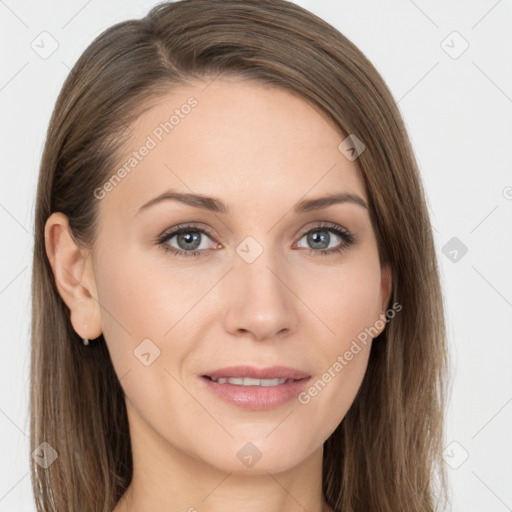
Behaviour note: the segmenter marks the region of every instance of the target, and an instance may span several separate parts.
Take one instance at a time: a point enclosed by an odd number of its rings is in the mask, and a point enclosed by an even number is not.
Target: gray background
[[[510,435],[512,423],[511,321],[512,315],[512,41],[512,0],[444,1],[409,0],[379,1],[334,0],[296,1],[337,27],[367,55],[388,83],[404,117],[421,168],[435,231],[446,304],[452,373],[452,390],[446,421],[445,455],[451,484],[453,512],[501,512],[512,509],[512,441]],[[157,2],[137,0],[120,2],[80,1],[28,1],[0,0],[0,33],[1,51],[0,98],[1,140],[0,223],[2,237],[0,275],[0,455],[0,511],[35,511],[30,486],[28,428],[30,293],[34,201],[38,168],[48,122],[60,87],[74,62],[97,34],[114,23],[143,15]],[[52,49],[52,44],[59,44],[50,56],[41,53]]]

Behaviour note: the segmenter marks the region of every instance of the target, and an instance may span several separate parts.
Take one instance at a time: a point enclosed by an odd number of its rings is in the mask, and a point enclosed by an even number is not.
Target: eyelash
[[[170,232],[165,232],[158,237],[157,244],[161,246],[163,250],[176,256],[185,258],[189,257],[206,256],[207,250],[201,250],[185,251],[169,246],[166,242],[175,236],[185,232],[197,232],[205,235],[215,241],[213,236],[206,230],[197,226],[190,224],[185,225],[179,225]],[[340,247],[328,249],[307,249],[309,252],[309,256],[334,256],[342,252],[356,242],[355,237],[344,228],[330,223],[323,223],[304,232],[300,235],[299,240],[303,237],[311,232],[325,231],[329,231],[334,233],[344,240],[343,244]]]

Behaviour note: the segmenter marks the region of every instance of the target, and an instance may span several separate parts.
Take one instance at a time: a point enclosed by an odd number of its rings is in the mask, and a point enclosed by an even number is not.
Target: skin
[[[349,161],[337,148],[344,138],[322,112],[293,94],[235,78],[214,80],[207,88],[201,81],[171,91],[140,117],[119,161],[124,163],[162,121],[194,95],[199,103],[125,178],[98,203],[101,224],[93,252],[79,249],[70,238],[66,216],[54,212],[45,225],[47,252],[61,296],[70,309],[72,326],[80,336],[91,340],[103,334],[125,393],[134,461],[133,482],[113,511],[262,511],[323,511],[321,488],[323,444],[340,423],[353,402],[366,371],[371,341],[306,405],[294,399],[281,406],[263,411],[247,410],[225,402],[206,389],[199,376],[210,370],[241,364],[263,367],[279,364],[304,370],[316,382],[364,329],[374,325],[385,312],[392,284],[389,268],[380,266],[377,245],[368,210],[350,201],[298,215],[291,210],[296,202],[338,192],[354,193],[369,203],[356,161]],[[179,224],[194,222],[212,235],[200,235],[203,256],[179,257],[167,252],[155,241],[163,232]],[[230,208],[231,214],[215,213],[175,201],[162,202],[137,213],[142,204],[169,189],[217,197]],[[324,221],[346,228],[357,240],[338,254],[327,256],[308,253],[345,244],[334,232],[317,229],[331,239],[319,248],[304,235]],[[257,241],[264,251],[250,264],[235,251],[248,235]],[[147,367],[133,353],[146,338],[159,348],[161,354]],[[250,468],[241,463],[236,453],[249,441],[259,449],[262,458]],[[175,235],[166,245],[187,251]]]

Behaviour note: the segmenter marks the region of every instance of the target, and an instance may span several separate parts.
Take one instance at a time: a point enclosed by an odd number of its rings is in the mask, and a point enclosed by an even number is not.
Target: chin
[[[201,459],[220,470],[226,472],[230,472],[242,475],[252,475],[283,472],[289,470],[305,461],[314,452],[315,447],[308,451],[304,439],[290,442],[289,436],[287,442],[285,436],[276,436],[273,440],[269,439],[276,433],[274,431],[267,440],[263,437],[256,437],[250,442],[247,436],[241,441],[232,439],[226,445],[218,444],[215,450],[205,454]],[[324,445],[320,444],[318,449],[322,450]]]

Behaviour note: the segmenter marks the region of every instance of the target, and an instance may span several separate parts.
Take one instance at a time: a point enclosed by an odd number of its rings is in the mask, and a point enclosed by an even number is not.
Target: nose
[[[234,336],[250,336],[257,340],[273,339],[289,335],[297,329],[298,321],[297,307],[299,300],[293,292],[293,286],[292,279],[287,271],[285,262],[279,262],[273,255],[270,249],[265,249],[255,261],[249,262],[236,255],[234,262],[234,266],[226,283],[225,293],[227,310],[224,317],[225,330]]]

